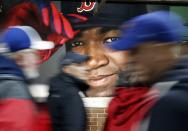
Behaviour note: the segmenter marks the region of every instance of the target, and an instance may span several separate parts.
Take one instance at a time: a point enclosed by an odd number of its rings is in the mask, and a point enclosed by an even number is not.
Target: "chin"
[[[118,76],[115,74],[113,75],[99,79],[94,79],[96,80],[91,79],[93,80],[88,80],[87,83],[92,89],[103,90],[107,89],[108,88],[114,87],[116,84]]]
[[[91,89],[96,90],[101,90],[102,91],[108,89],[106,88],[111,88],[115,86],[111,86],[116,84],[107,83],[109,84],[97,85],[99,86],[89,85]]]
[[[112,83],[108,83],[108,84],[97,86],[91,86],[90,84],[90,87],[86,94],[87,94],[88,97],[110,97],[114,95],[114,93],[115,85],[114,87]]]

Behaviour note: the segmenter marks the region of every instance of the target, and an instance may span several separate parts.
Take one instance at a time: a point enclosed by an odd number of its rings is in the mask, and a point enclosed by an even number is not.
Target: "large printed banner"
[[[127,3],[128,2],[133,3],[137,2],[138,3],[142,2],[153,3],[153,2],[160,3],[188,3],[188,0],[107,0],[107,2],[118,2],[116,3],[120,2],[124,2]],[[93,2],[100,2],[104,0],[54,0],[56,1],[60,1],[64,2],[62,1],[76,2],[88,2],[86,3]]]
[[[188,3],[188,0],[108,0],[108,2],[116,2],[131,3],[165,3],[168,4],[166,3],[171,4],[175,4]],[[89,0],[92,1],[96,1],[94,0]]]
[[[187,2],[182,0],[176,1],[136,0],[101,0],[101,2],[94,1],[72,0],[61,0],[61,2],[42,0],[28,0],[28,2],[24,2],[27,0],[0,0],[0,13],[5,17],[0,16],[0,27],[5,28],[15,25],[26,25],[34,27],[45,40],[53,41],[56,44],[54,50],[48,50],[44,52],[40,52],[41,57],[43,62],[47,61],[62,45],[66,44],[66,51],[74,51],[81,54],[85,53],[84,55],[92,56],[92,61],[86,62],[92,68],[87,76],[88,78],[87,84],[89,85],[89,90],[83,92],[89,97],[102,96],[112,96],[114,88],[118,85],[122,85],[126,82],[124,79],[120,80],[122,74],[118,74],[120,70],[123,70],[126,62],[126,52],[123,52],[117,55],[111,55],[110,52],[105,53],[104,44],[108,44],[113,41],[118,40],[119,36],[119,26],[124,22],[134,17],[145,13],[160,10],[175,11],[188,19],[186,11],[187,7],[180,7],[182,6],[172,8],[170,3],[177,4],[186,5],[179,2]],[[170,2],[163,4],[159,4],[156,2]],[[98,41],[98,44],[93,44],[92,45],[93,41]],[[48,70],[43,76],[43,77],[47,76]],[[140,4],[141,2],[145,2],[144,4]],[[152,4],[147,4],[152,2]]]
[[[142,1],[149,2],[153,2],[151,1],[156,2],[166,2],[164,1],[169,2],[173,2],[171,1],[180,2],[188,2],[187,0],[116,0],[118,1],[125,2],[127,1],[132,2],[130,1],[135,2],[133,1],[138,2]],[[110,0],[108,1],[113,1],[116,2],[114,0]]]

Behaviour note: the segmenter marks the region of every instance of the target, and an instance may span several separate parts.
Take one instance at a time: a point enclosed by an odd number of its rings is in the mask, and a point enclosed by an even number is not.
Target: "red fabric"
[[[67,20],[69,19],[67,19],[61,14],[60,14],[63,25],[65,34],[66,34],[68,38],[72,39],[74,36],[74,32],[70,22]]]
[[[62,33],[62,24],[61,26],[62,23],[61,22],[60,13],[53,2],[50,3],[53,15],[54,27],[57,33],[60,34]]]
[[[41,10],[42,16],[43,21],[45,25],[45,26],[49,26],[50,22],[50,19],[49,12],[48,8],[44,8]]]
[[[40,33],[43,31],[45,31],[42,21],[42,20],[38,14],[37,7],[35,4],[29,2],[26,2],[19,4],[15,6],[8,11],[6,16],[8,17],[4,18],[6,22],[4,22],[4,27],[5,29],[10,26],[22,25],[26,25],[31,26],[34,28]]]
[[[35,128],[37,116],[37,112],[35,106],[31,100],[21,99],[2,99],[4,100],[0,100],[0,131],[36,131]]]
[[[108,109],[108,116],[104,131],[138,131],[140,122],[141,122],[148,113],[153,106],[156,102],[158,100],[159,94],[158,90],[154,89],[150,89],[146,87],[133,87],[131,88],[119,88],[116,90],[117,96],[114,97],[110,103]]]
[[[51,121],[47,105],[43,104],[42,105],[38,105],[38,118],[36,127],[36,131],[52,131],[52,127],[51,123],[52,125]]]

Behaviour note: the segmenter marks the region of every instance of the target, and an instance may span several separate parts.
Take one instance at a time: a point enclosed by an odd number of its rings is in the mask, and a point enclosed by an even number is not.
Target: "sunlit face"
[[[89,71],[87,83],[90,87],[90,88],[95,89],[99,91],[103,91],[114,87],[118,78],[118,74],[119,70],[125,67],[127,58],[126,59],[127,53],[128,52],[123,51],[115,52],[110,51],[105,45],[110,43],[119,39],[119,30],[106,30],[106,31],[101,28],[92,28],[90,29],[84,30],[80,35],[80,36],[76,38],[70,43],[72,46],[72,51],[82,54],[90,56],[90,59],[84,64],[89,67]]]

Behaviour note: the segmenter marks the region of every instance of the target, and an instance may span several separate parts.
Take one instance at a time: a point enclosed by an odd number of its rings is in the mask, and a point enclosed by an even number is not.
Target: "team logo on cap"
[[[78,8],[77,9],[78,12],[80,13],[84,11],[88,12],[89,11],[93,10],[96,4],[96,2],[81,2],[81,6]]]

